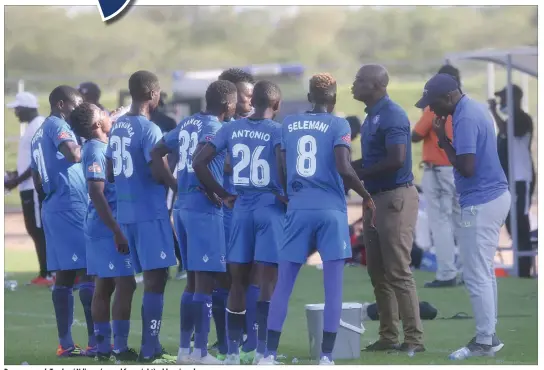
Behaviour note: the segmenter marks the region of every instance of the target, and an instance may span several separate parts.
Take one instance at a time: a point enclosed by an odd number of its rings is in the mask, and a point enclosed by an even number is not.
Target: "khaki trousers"
[[[372,195],[376,206],[375,227],[371,227],[372,215],[370,211],[364,212],[364,227],[363,232],[367,258],[367,269],[374,289],[380,322],[379,335],[381,341],[398,344],[398,332],[399,314],[403,324],[404,342],[412,344],[423,344],[423,329],[420,317],[419,304],[415,283],[410,267],[414,228],[417,221],[419,197],[415,186],[403,187]]]

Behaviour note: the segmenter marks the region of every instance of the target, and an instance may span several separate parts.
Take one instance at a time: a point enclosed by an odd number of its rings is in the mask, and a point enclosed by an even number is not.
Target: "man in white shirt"
[[[38,102],[36,97],[32,94],[28,92],[17,93],[15,101],[7,104],[7,108],[13,108],[14,112],[21,124],[28,124],[20,139],[17,158],[17,167],[16,171],[8,172],[5,178],[5,190],[11,190],[18,187],[21,199],[22,207],[26,230],[33,240],[37,253],[40,269],[39,275],[30,282],[35,285],[51,285],[53,281],[47,271],[46,258],[46,245],[44,232],[42,227],[40,214],[41,206],[44,196],[38,193],[35,189],[31,174],[30,166],[31,160],[31,140],[36,132],[42,124],[45,118],[38,113]]]

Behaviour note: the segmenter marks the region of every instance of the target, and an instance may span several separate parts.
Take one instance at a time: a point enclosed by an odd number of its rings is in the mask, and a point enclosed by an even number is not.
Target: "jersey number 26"
[[[270,182],[270,167],[268,162],[260,157],[265,147],[263,146],[257,146],[252,154],[249,146],[239,143],[232,146],[232,152],[233,158],[241,158],[233,168],[233,183],[236,185],[249,185],[249,183],[256,187],[266,187]],[[249,177],[241,177],[240,172],[249,166]]]

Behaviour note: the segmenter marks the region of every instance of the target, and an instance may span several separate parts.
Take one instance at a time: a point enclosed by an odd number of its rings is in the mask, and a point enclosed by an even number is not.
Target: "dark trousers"
[[[40,269],[39,273],[41,277],[47,277],[46,250],[46,243],[45,236],[41,220],[41,207],[43,201],[34,190],[26,190],[20,192],[20,195],[25,226],[27,232],[32,239],[34,243],[38,259]]]
[[[524,181],[516,181],[516,196],[517,200],[516,205],[518,242],[518,251],[532,251],[530,231],[529,210],[531,203],[531,195],[532,183]],[[529,277],[531,276],[530,272],[532,264],[532,257],[518,257],[519,277]],[[509,233],[511,236],[510,213],[506,220],[506,226]]]

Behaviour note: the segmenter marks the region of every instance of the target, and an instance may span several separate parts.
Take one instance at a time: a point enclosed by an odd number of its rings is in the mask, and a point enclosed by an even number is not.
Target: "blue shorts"
[[[279,254],[279,259],[302,264],[306,262],[309,252],[312,247],[316,247],[321,257],[322,261],[327,261],[350,258],[352,254],[350,240],[347,212],[332,210],[291,210],[287,212],[285,220],[284,239]]]
[[[223,219],[225,234],[225,242],[227,246],[230,238],[230,234],[232,222],[232,217],[233,211],[232,209],[225,206],[223,206]]]
[[[101,278],[109,278],[134,275],[134,271],[130,255],[121,255],[116,249],[113,237],[93,238],[87,235],[86,237],[87,275],[95,275]]]
[[[46,252],[47,267],[48,271],[60,271],[86,269],[86,257],[84,225],[87,209],[74,209],[60,212],[42,212],[42,221],[47,245]]]
[[[175,257],[174,242],[170,221],[167,219],[154,220],[128,224],[120,224],[121,229],[129,243],[130,255],[135,273],[174,266],[177,262]]]
[[[173,214],[174,216],[174,223],[179,245],[183,266],[189,271],[226,272],[225,253],[225,232],[223,220],[223,216],[215,214],[205,213],[192,210],[182,209],[175,209]]]
[[[231,228],[231,235],[227,249],[227,263],[249,263],[254,261],[258,262],[273,263],[278,263],[278,251],[281,245],[283,234],[283,230],[285,215],[284,211],[277,205],[272,205],[249,211],[234,211]]]

